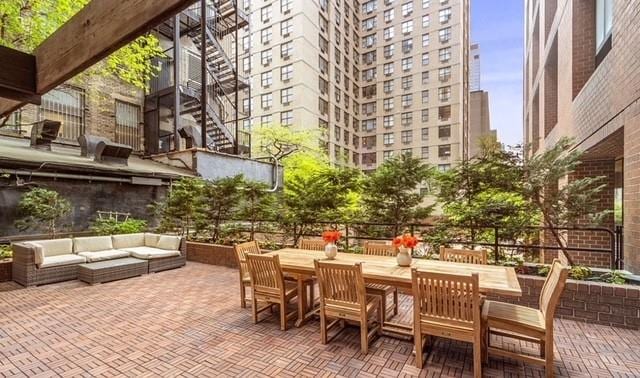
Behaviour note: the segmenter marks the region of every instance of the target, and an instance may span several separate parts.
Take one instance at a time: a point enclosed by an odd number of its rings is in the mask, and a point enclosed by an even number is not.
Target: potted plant
[[[399,266],[406,267],[410,266],[412,259],[411,251],[417,244],[417,238],[409,233],[405,233],[405,234],[398,236],[393,240],[393,244],[398,250],[397,258],[397,262]]]
[[[9,281],[11,280],[12,262],[12,250],[10,245],[0,245],[0,282]]]
[[[325,249],[325,254],[328,260],[332,260],[336,258],[337,252],[337,247],[335,243],[340,239],[341,235],[340,231],[334,230],[327,230],[323,232],[322,237],[326,244]]]

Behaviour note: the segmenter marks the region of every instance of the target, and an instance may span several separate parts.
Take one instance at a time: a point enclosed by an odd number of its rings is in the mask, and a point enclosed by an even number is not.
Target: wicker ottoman
[[[100,283],[123,279],[142,275],[148,273],[148,261],[135,258],[122,258],[117,259],[84,264],[79,265],[78,270],[78,279],[91,284]]]

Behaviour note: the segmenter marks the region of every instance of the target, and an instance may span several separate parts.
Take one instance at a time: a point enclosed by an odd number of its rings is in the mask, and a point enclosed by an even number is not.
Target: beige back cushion
[[[114,249],[119,249],[137,247],[145,246],[145,233],[137,233],[135,234],[131,234],[113,235],[111,236]]]
[[[73,253],[73,241],[69,237],[64,239],[41,240],[29,242],[29,243],[41,247],[43,257],[69,254]]]
[[[85,252],[91,252],[108,250],[113,249],[112,239],[111,236],[97,236],[95,237],[81,237],[73,239],[73,249],[74,253]]]
[[[181,238],[179,236],[161,235],[159,238],[158,242],[156,247],[160,249],[169,250],[179,250],[180,246],[180,242]]]
[[[157,244],[159,240],[160,236],[159,234],[148,233],[144,233],[145,237],[144,246],[151,247],[157,247]]]

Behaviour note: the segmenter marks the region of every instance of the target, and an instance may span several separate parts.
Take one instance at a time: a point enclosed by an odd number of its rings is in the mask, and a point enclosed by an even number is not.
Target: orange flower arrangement
[[[418,241],[416,237],[408,233],[406,233],[393,239],[393,246],[398,247],[396,248],[403,247],[412,249],[416,246]]]
[[[328,243],[335,243],[340,239],[342,235],[340,231],[334,230],[327,230],[322,233],[322,237],[325,242]]]

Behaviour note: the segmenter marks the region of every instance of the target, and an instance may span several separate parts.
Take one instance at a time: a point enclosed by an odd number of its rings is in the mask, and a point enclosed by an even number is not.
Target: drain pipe
[[[129,178],[121,178],[100,176],[59,173],[42,172],[23,170],[16,170],[0,169],[0,174],[8,174],[18,176],[30,176],[52,178],[71,179],[91,181],[113,182],[124,183],[130,183],[133,181]]]
[[[267,192],[272,193],[277,191],[279,186],[279,172],[278,168],[279,166],[279,162],[277,158],[272,154],[270,154],[274,162],[274,168],[275,174],[274,187],[266,191]]]

